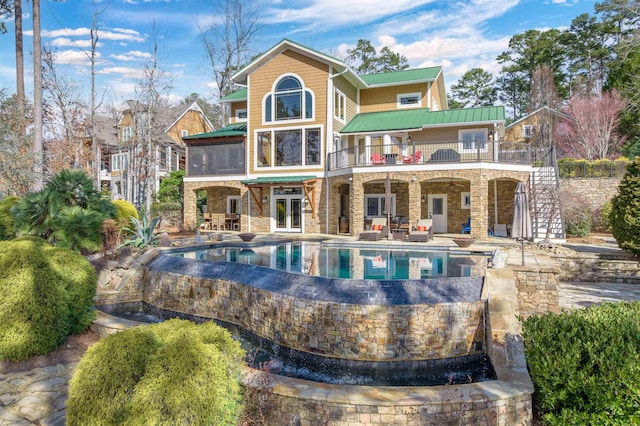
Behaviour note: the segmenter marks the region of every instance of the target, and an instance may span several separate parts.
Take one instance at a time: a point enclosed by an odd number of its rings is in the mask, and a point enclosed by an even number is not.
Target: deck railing
[[[491,162],[518,164],[532,164],[532,152],[529,144],[497,141],[446,141],[448,142],[417,143],[406,145],[391,144],[387,145],[363,146],[356,146],[328,154],[328,170],[335,170],[345,168],[390,165],[396,165],[400,166],[424,164],[450,163]]]

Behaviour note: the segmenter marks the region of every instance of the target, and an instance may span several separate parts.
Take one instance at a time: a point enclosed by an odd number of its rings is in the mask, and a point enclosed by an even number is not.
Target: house
[[[509,141],[530,143],[534,147],[548,147],[552,145],[552,141],[554,141],[566,134],[566,121],[570,120],[570,116],[563,112],[548,106],[543,106],[529,113],[505,127],[504,138]]]
[[[101,180],[104,186],[108,186],[113,199],[124,199],[139,207],[144,202],[146,192],[150,190],[155,194],[159,188],[160,181],[172,171],[185,169],[185,149],[182,138],[192,134],[211,132],[214,128],[197,103],[160,107],[151,109],[146,105],[136,101],[127,101],[124,107],[115,118],[100,117],[97,121],[97,135],[101,149]],[[145,177],[151,173],[152,185],[148,188]]]
[[[432,67],[369,75],[358,75],[341,60],[285,39],[255,59],[232,77],[239,90],[221,100],[230,106],[231,118],[228,126],[215,131],[184,137],[187,155],[187,172],[184,181],[184,225],[187,230],[197,228],[196,192],[207,191],[205,226],[215,229],[236,229],[244,232],[358,234],[369,226],[373,217],[386,217],[401,234],[422,218],[433,218],[434,233],[460,233],[462,225],[471,217],[471,236],[484,238],[495,223],[506,224],[512,220],[514,192],[517,182],[527,182],[532,169],[530,145],[504,141],[505,114],[502,106],[448,110],[442,67]]]

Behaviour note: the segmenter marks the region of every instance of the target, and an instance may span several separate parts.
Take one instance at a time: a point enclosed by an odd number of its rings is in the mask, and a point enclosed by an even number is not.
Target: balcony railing
[[[401,146],[396,144],[369,146],[358,146],[349,148],[329,154],[328,159],[329,170],[335,170],[344,168],[391,165],[402,166],[424,164],[488,162],[519,164],[532,164],[532,157],[531,146],[525,143],[482,141],[453,141],[449,142],[424,143]]]

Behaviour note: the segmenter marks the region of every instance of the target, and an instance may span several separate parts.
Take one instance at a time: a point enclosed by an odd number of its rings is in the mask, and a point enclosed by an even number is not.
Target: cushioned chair
[[[413,242],[427,242],[433,238],[433,223],[432,219],[421,219],[417,221],[416,229],[408,234],[408,241]]]
[[[462,224],[462,229],[461,233],[464,234],[470,234],[471,228],[470,229],[470,224],[471,218],[469,217],[466,222]]]
[[[359,236],[359,240],[366,241],[377,241],[384,237],[388,236],[388,231],[387,222],[385,218],[372,218],[371,230],[363,231]]]
[[[384,165],[386,161],[386,157],[381,155],[382,154],[374,153],[371,156],[371,163],[374,165]]]

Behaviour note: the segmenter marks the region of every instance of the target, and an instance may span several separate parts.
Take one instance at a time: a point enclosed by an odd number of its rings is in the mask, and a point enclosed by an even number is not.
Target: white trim
[[[462,192],[461,195],[461,209],[470,209],[471,207],[471,193],[469,192]],[[468,203],[467,201],[468,198]]]
[[[483,133],[484,138],[482,139],[484,147],[478,151],[481,152],[488,152],[488,146],[489,142],[488,137],[488,129],[484,128],[474,128],[468,129],[459,129],[458,132],[459,149],[459,153],[473,153],[478,152],[476,145],[476,139],[472,140],[473,148],[464,148],[463,134],[470,133]]]
[[[343,92],[338,89],[334,87],[333,103],[333,109],[332,114],[333,118],[346,125],[347,105],[347,97]],[[343,116],[335,115],[336,107],[335,102],[336,94],[339,98],[340,109]]]
[[[226,200],[226,212],[229,213],[236,213],[241,214],[242,212],[242,198],[241,196],[229,195]],[[239,211],[235,212],[231,210],[231,200],[236,200],[237,205]]]
[[[257,155],[254,155],[254,170],[265,171],[280,171],[293,170],[303,168],[325,168],[324,156],[322,155],[324,142],[324,129],[322,125],[318,124],[314,125],[310,124],[305,126],[295,126],[264,128],[257,129],[253,131],[253,152]],[[319,137],[320,163],[310,165],[302,164],[293,166],[278,166],[272,165],[267,167],[263,166],[258,166],[258,148],[255,146],[258,142],[258,133],[271,133],[272,152],[271,153],[275,160],[275,132],[282,131],[294,131],[303,130],[303,143],[306,142],[306,130],[310,129],[319,129],[320,132]],[[302,159],[304,164],[306,158],[306,151],[302,149],[303,155]]]
[[[275,78],[270,91],[263,96],[261,105],[262,115],[262,125],[266,126],[287,123],[287,124],[292,123],[294,124],[315,121],[316,113],[316,98],[315,93],[313,90],[306,86],[304,80],[298,75],[294,73],[284,73]],[[292,77],[297,79],[301,86],[301,118],[297,119],[281,120],[276,119],[276,109],[275,90],[278,83],[286,77]],[[266,110],[265,105],[266,99],[271,95],[271,121],[266,121]],[[307,92],[311,95],[312,113],[310,118],[306,118],[307,107],[306,96]]]
[[[525,138],[530,138],[532,137],[534,132],[534,128],[532,124],[523,124],[522,127],[522,137]]]
[[[414,92],[412,93],[407,93],[397,94],[397,99],[396,106],[398,109],[417,108],[422,107],[422,92]],[[418,99],[416,103],[405,104],[401,103],[403,98],[414,98]]]
[[[239,108],[241,109],[236,109],[235,118],[237,123],[238,122],[244,122],[248,121],[248,109],[246,108]],[[239,115],[240,112],[244,112],[245,116],[244,118],[241,118]]]

